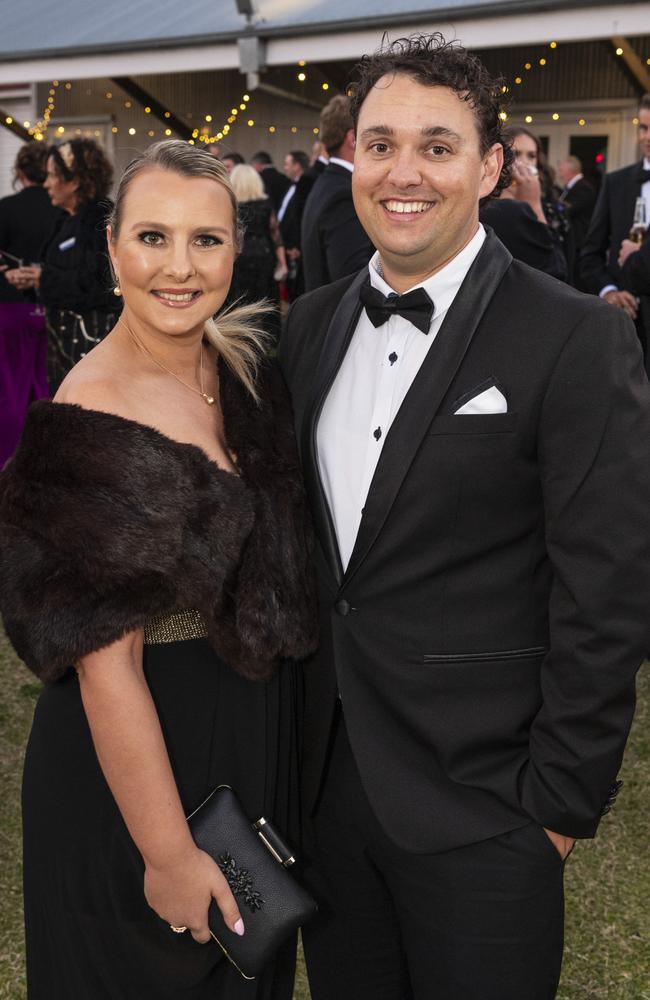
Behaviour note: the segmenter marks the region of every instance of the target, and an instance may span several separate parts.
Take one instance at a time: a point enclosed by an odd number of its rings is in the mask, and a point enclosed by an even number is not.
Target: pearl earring
[[[122,294],[119,284],[116,284],[113,289],[113,293],[116,297],[120,297]]]

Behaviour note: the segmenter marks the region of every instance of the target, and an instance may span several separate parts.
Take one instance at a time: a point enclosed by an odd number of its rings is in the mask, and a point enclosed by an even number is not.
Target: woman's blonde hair
[[[124,202],[128,189],[134,178],[147,168],[158,167],[189,178],[199,177],[213,180],[226,190],[232,204],[232,219],[235,249],[240,251],[243,234],[238,223],[237,200],[227,171],[221,162],[205,150],[192,146],[181,140],[165,140],[153,144],[131,161],[122,175],[115,197],[114,206],[108,220],[113,243],[117,239],[122,221]],[[259,360],[264,351],[268,336],[258,323],[272,308],[265,302],[255,302],[242,305],[235,303],[217,317],[206,320],[205,336],[254,398],[258,399],[255,382]]]
[[[266,197],[264,186],[261,178],[257,170],[252,166],[245,164],[239,164],[234,167],[230,173],[230,178],[231,184],[238,202],[243,203],[264,198]]]

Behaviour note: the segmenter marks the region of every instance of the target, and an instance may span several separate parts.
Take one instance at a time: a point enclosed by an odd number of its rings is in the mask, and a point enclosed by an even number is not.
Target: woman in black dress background
[[[21,146],[15,161],[15,185],[21,185],[18,192],[0,200],[0,470],[13,452],[19,440],[28,406],[32,401],[48,396],[46,359],[47,341],[44,312],[32,290],[21,291],[5,279],[4,272],[16,269],[16,265],[38,263],[43,245],[61,214],[52,204],[43,186],[46,176],[47,148],[42,143],[32,142]]]
[[[249,912],[240,912],[217,865],[193,844],[185,818],[221,782],[232,785],[251,819],[265,813],[286,829],[294,809],[296,677],[283,658],[304,656],[315,644],[313,589],[308,569],[310,542],[289,409],[278,374],[262,357],[251,306],[214,321],[228,289],[237,242],[236,203],[223,166],[205,152],[173,140],[152,146],[124,173],[108,238],[124,311],[116,327],[71,372],[54,401],[34,404],[19,448],[0,480],[0,605],[8,635],[23,660],[45,681],[27,749],[23,795],[28,1000],[291,1000],[292,954],[282,952],[257,982],[243,981],[208,935],[207,910],[214,897],[232,933],[245,933]],[[189,927],[190,933],[174,934],[169,925]]]
[[[270,200],[266,195],[260,175],[251,165],[237,164],[230,172],[230,177],[239,205],[239,218],[243,233],[243,242],[235,263],[231,287],[226,303],[244,302],[248,303],[264,299],[273,305],[273,310],[267,314],[265,328],[276,342],[279,336],[280,323],[278,281],[284,280],[288,273],[284,246],[277,216]]]
[[[62,210],[59,223],[43,251],[41,267],[23,267],[7,273],[7,279],[22,289],[36,288],[39,300],[45,305],[48,328],[48,379],[51,396],[55,394],[65,376],[78,361],[99,342],[114,325],[121,307],[113,294],[106,237],[105,220],[111,206],[108,196],[113,178],[113,169],[101,147],[92,139],[76,138],[57,146],[50,147],[47,165],[47,178],[45,183],[52,205]]]

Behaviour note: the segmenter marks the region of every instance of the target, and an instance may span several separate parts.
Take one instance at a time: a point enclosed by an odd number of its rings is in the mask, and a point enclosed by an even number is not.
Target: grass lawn
[[[567,921],[564,971],[558,1000],[650,1000],[650,797],[650,671],[647,664],[640,675],[638,710],[621,775],[626,782],[613,811],[604,819],[598,839],[578,845],[567,867]],[[19,796],[23,751],[39,686],[29,672],[19,663],[0,634],[0,684],[3,694],[0,710],[0,924],[0,1000],[25,1000],[22,923]],[[302,965],[296,987],[295,1000],[310,1000]]]

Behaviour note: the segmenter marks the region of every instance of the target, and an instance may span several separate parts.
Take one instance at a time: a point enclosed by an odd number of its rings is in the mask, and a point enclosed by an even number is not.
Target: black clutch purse
[[[210,932],[227,957],[245,979],[254,979],[282,944],[316,912],[317,906],[309,893],[296,882],[286,869],[296,861],[292,853],[270,822],[262,818],[251,824],[230,786],[219,786],[188,818],[189,827],[197,846],[213,858],[225,876],[238,905],[245,925],[245,933],[242,938],[228,928],[215,901],[210,906],[208,920]]]

